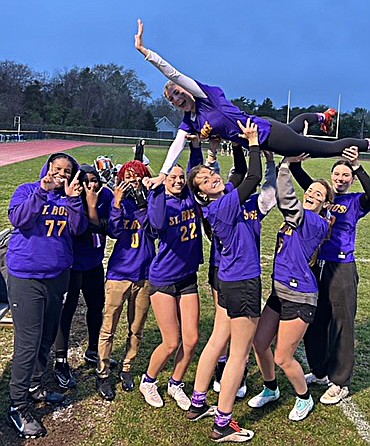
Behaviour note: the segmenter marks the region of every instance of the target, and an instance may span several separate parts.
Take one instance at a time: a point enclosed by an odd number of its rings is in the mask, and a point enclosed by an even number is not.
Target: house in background
[[[170,139],[174,138],[176,134],[178,129],[167,116],[162,116],[164,117],[155,117],[155,126],[156,124],[158,135],[159,133],[159,138],[164,139]]]

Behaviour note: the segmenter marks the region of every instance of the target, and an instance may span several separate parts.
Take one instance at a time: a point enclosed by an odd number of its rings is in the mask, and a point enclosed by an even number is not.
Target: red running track
[[[78,147],[89,145],[99,145],[90,142],[55,140],[38,140],[34,141],[17,142],[5,143],[0,143],[0,166],[4,166],[15,163],[38,157],[68,150]]]

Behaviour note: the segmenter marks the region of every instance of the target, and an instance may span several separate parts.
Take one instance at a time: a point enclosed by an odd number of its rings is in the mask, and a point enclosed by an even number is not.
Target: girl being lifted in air
[[[360,152],[366,152],[369,147],[369,140],[350,138],[332,141],[325,141],[309,139],[298,133],[303,131],[305,119],[309,125],[319,123],[324,130],[328,130],[336,113],[333,108],[323,113],[307,113],[300,115],[288,125],[269,118],[262,118],[247,114],[227,100],[221,88],[203,84],[179,72],[159,55],[145,47],[143,40],[144,27],[143,23],[139,18],[138,23],[138,31],[135,37],[135,46],[145,57],[149,61],[163,73],[169,80],[165,86],[164,93],[165,97],[177,108],[184,111],[184,118],[180,125],[175,139],[171,145],[165,161],[161,169],[159,177],[151,180],[152,184],[156,186],[162,182],[175,163],[185,146],[187,133],[198,133],[204,139],[211,138],[216,136],[246,146],[247,142],[238,136],[240,131],[237,121],[245,125],[248,118],[258,126],[258,135],[261,149],[274,152],[284,156],[296,156],[303,152],[308,153],[313,157],[326,157],[339,156],[345,148],[354,145],[358,147]]]

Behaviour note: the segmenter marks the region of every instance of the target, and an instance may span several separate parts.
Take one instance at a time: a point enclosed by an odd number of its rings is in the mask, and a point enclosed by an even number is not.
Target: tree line
[[[58,72],[52,75],[37,72],[25,64],[5,60],[0,62],[0,123],[9,125],[13,123],[14,116],[21,116],[22,123],[40,125],[56,125],[63,126],[147,130],[156,131],[155,117],[167,116],[176,126],[180,123],[182,114],[163,98],[153,100],[146,84],[139,79],[135,71],[116,64],[99,64],[92,67],[75,67]],[[363,108],[357,108],[352,112],[342,113],[340,119],[339,136],[365,137],[369,135],[370,112]],[[236,106],[250,114],[270,117],[285,122],[287,115],[287,106],[275,108],[271,99],[267,97],[260,105],[256,100],[242,97],[231,100]],[[306,108],[294,107],[290,113],[291,118],[302,112],[323,111],[329,106],[320,104]]]

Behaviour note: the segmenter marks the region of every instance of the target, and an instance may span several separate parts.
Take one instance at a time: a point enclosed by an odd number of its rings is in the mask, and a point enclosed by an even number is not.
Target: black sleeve
[[[259,146],[250,146],[249,149],[249,167],[247,175],[237,189],[238,191],[240,202],[242,204],[253,194],[258,186],[262,180],[262,165],[260,153]]]
[[[247,172],[247,166],[243,148],[242,145],[232,146],[234,162],[234,166],[231,174],[228,180],[236,187],[240,185],[244,178]]]
[[[362,166],[359,167],[359,168],[354,171],[354,173],[358,178],[364,190],[365,194],[361,196],[360,203],[362,208],[367,210],[370,206],[370,199],[369,201],[370,193],[370,178],[369,176]]]
[[[293,163],[290,163],[289,167],[292,175],[299,185],[305,192],[309,187],[312,184],[313,180],[308,174],[308,173],[304,171],[302,167],[301,162],[297,162]]]

